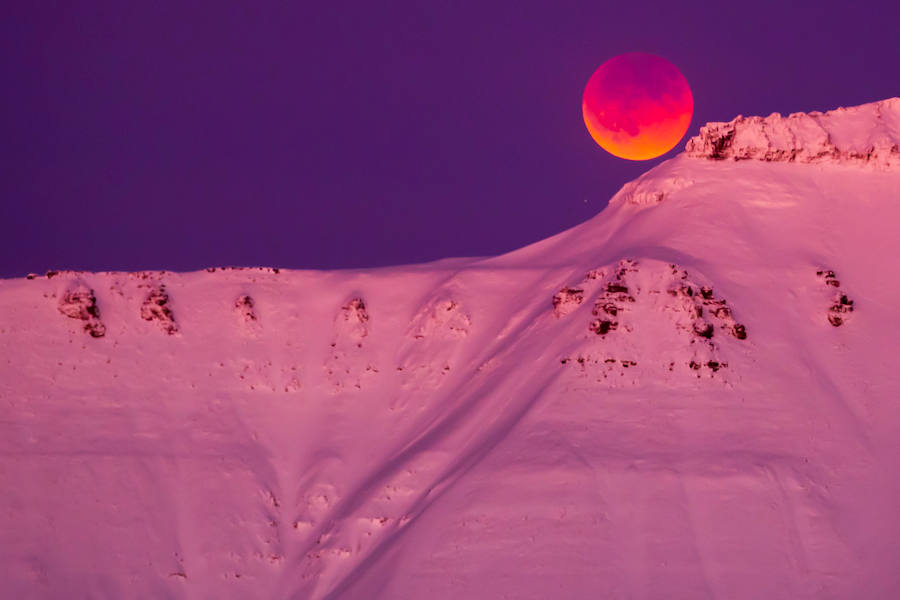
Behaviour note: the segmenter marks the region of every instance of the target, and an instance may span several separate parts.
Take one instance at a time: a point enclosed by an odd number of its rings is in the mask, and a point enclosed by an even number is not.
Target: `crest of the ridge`
[[[723,162],[747,161],[844,165],[878,171],[900,169],[900,98],[895,97],[877,102],[823,112],[795,113],[785,116],[775,112],[767,117],[751,116],[738,116],[730,122],[711,122],[701,127],[699,134],[688,141],[681,157],[687,157],[688,161],[667,161],[627,184],[611,199],[610,204],[657,205],[672,194],[695,185],[695,174],[690,167],[690,161]]]
[[[839,108],[826,112],[793,113],[785,117],[778,113],[763,117],[753,116],[749,117],[739,116],[729,122],[711,122],[701,127],[699,134],[688,141],[684,152],[688,157],[716,161],[735,161],[750,160],[778,162],[858,164],[883,169],[900,167],[900,98],[894,98],[852,107]]]

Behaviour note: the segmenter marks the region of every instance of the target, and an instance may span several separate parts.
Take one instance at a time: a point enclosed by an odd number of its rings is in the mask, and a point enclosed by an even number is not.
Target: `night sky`
[[[555,234],[594,216],[623,184],[682,149],[684,141],[661,159],[634,163],[609,156],[591,140],[582,120],[581,97],[586,82],[602,61],[624,52],[658,53],[678,66],[692,87],[696,109],[688,137],[704,123],[744,115],[831,109],[900,95],[900,8],[896,2],[583,2],[355,2],[115,2],[22,2],[5,6],[0,24],[0,73],[3,88],[0,277],[57,269],[110,270],[190,270],[223,265],[260,265],[293,268],[345,268],[423,262],[445,257],[499,254]]]

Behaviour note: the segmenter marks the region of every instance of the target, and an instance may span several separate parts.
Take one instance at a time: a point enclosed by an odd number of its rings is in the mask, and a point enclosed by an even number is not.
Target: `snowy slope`
[[[8,598],[773,598],[900,598],[900,384],[896,307],[900,306],[900,169],[890,160],[795,160],[800,151],[728,160],[698,150],[663,163],[623,189],[600,215],[573,229],[505,256],[362,271],[322,272],[217,268],[195,273],[65,273],[0,282],[0,575]],[[853,109],[831,114],[846,147],[871,145],[879,121]],[[900,116],[896,98],[879,104],[879,118]],[[767,120],[775,129],[789,130],[791,117]]]

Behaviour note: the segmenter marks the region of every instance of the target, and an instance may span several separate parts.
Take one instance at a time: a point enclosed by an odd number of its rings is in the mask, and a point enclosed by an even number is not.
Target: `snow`
[[[701,128],[699,135],[689,140],[685,152],[691,156],[716,160],[742,160],[753,159],[771,161],[851,163],[860,163],[879,168],[900,166],[900,97],[850,108],[841,108],[825,113],[795,113],[786,118],[775,112],[768,117],[737,117],[729,123],[710,123]]]
[[[890,160],[873,169],[863,159],[802,162],[821,146],[813,134],[791,160],[705,160],[683,153],[625,186],[602,213],[573,229],[504,256],[355,271],[326,272],[267,269],[214,269],[193,273],[65,273],[0,282],[0,577],[10,598],[743,598],[896,598],[900,592],[900,472],[900,375],[896,370],[900,171]],[[892,101],[826,113],[853,118],[826,130],[836,148],[859,150],[898,124],[885,125]],[[790,131],[826,117],[789,117]],[[789,144],[764,130],[774,149]]]

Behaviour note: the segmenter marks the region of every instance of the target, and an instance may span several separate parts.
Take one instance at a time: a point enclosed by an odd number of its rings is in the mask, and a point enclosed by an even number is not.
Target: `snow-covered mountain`
[[[711,124],[679,155],[625,186],[601,214],[567,232],[503,256],[358,271],[327,272],[225,268],[193,273],[56,273],[0,282],[0,573],[4,598],[226,599],[585,598],[900,598],[900,341],[900,234],[900,98],[852,109]]]

